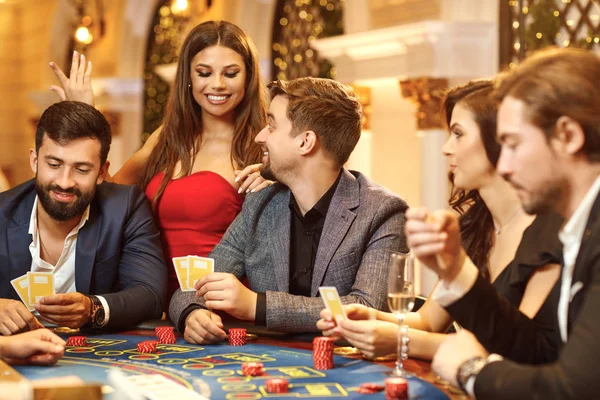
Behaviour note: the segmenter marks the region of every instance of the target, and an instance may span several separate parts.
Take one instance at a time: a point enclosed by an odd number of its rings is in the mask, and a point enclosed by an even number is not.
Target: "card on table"
[[[29,287],[29,304],[33,305],[34,304],[38,303],[40,298],[47,296],[51,296],[55,294],[54,287],[54,274],[51,272],[27,272],[28,283]]]
[[[346,315],[339,295],[336,287],[320,287],[319,290],[321,296],[326,307],[331,313],[334,320],[336,316],[346,319]]]
[[[210,258],[195,256],[188,256],[189,266],[189,272],[188,285],[190,288],[190,290],[195,290],[194,287],[195,283],[203,277],[208,274],[214,272],[214,259]]]
[[[34,309],[33,305],[29,303],[29,282],[28,277],[26,274],[12,280],[11,279],[11,284],[19,296],[21,300],[26,306],[30,310],[28,311],[33,311]]]

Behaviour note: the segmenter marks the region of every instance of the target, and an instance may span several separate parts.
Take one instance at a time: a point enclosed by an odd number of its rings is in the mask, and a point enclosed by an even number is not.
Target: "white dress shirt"
[[[558,322],[562,341],[567,342],[568,334],[567,330],[568,324],[569,303],[575,293],[573,289],[579,290],[583,285],[579,282],[573,285],[572,281],[575,264],[588,220],[590,216],[591,210],[600,190],[600,177],[598,177],[572,216],[559,233],[559,239],[563,245],[563,256],[564,264],[562,270],[562,279],[560,295],[558,307]]]
[[[67,293],[76,292],[75,273],[76,246],[79,231],[85,224],[89,217],[90,206],[88,206],[84,212],[78,225],[69,233],[65,239],[63,249],[61,254],[55,265],[50,264],[41,258],[40,254],[41,244],[39,234],[37,216],[38,197],[36,196],[33,206],[28,233],[32,236],[32,242],[29,246],[30,253],[32,258],[31,272],[53,272],[54,276],[54,285],[55,293]],[[101,296],[97,296],[100,300],[105,310],[105,319],[103,326],[108,322],[110,314],[108,305],[105,299]]]

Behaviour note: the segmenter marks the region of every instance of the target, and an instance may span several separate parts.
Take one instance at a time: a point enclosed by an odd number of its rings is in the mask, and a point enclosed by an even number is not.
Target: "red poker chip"
[[[266,389],[268,393],[287,393],[289,389],[288,381],[284,379],[274,378],[276,379],[269,379],[265,381]]]
[[[386,386],[375,383],[366,382],[361,384],[360,387],[368,390],[379,392],[384,390]]]
[[[86,342],[87,338],[86,336],[72,336],[67,339],[67,346],[81,347],[86,346]]]
[[[381,392],[377,390],[373,390],[365,388],[360,387],[355,391],[360,394],[375,394]]]

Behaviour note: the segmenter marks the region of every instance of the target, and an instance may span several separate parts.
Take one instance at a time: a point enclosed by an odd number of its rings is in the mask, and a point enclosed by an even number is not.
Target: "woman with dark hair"
[[[197,26],[187,35],[180,52],[175,80],[172,87],[162,126],[152,134],[141,149],[134,154],[112,178],[115,183],[140,185],[151,202],[162,235],[167,265],[171,265],[168,278],[168,300],[180,285],[170,258],[191,255],[206,256],[218,242],[241,209],[245,193],[261,190],[271,183],[260,176],[262,151],[253,138],[266,124],[267,102],[266,91],[260,75],[257,51],[251,39],[236,25],[225,21],[208,21]],[[90,83],[91,63],[87,64],[84,56],[75,54],[69,79],[54,64],[50,63],[63,87],[51,87],[64,99],[78,96],[84,101],[93,102]]]
[[[561,221],[554,217],[538,217],[534,220],[523,211],[515,190],[494,170],[500,154],[500,146],[496,141],[496,117],[499,104],[494,95],[493,81],[480,80],[450,89],[443,100],[443,109],[450,135],[442,150],[450,163],[450,179],[453,185],[450,204],[460,215],[461,234],[465,250],[483,276],[492,281],[496,289],[530,318],[540,316],[546,321],[555,317],[545,301],[558,277],[561,246],[557,236]],[[340,335],[367,355],[371,357],[395,352],[398,329],[396,317],[392,314],[357,305],[349,305],[345,308],[349,319],[340,322],[338,326],[332,321],[328,312],[324,309],[317,327],[327,335]],[[408,355],[415,357],[431,359],[453,321],[448,313],[432,299],[427,299],[420,309],[407,315],[405,322],[409,327]],[[368,321],[372,313],[377,321]],[[544,326],[555,326],[550,323]]]

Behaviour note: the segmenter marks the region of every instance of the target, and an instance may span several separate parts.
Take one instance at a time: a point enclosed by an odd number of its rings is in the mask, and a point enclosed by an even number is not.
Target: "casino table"
[[[393,361],[371,361],[362,359],[359,355],[348,354],[347,347],[338,347],[335,352],[334,361],[335,369],[320,371],[313,368],[311,336],[248,334],[246,344],[242,346],[231,346],[226,342],[207,345],[192,345],[179,336],[175,344],[158,344],[156,354],[137,353],[137,343],[146,340],[157,340],[153,330],[136,330],[114,334],[87,334],[87,347],[67,347],[63,358],[55,366],[13,366],[27,380],[45,379],[76,375],[86,382],[97,382],[103,384],[103,400],[112,400],[111,389],[107,384],[107,373],[112,368],[116,368],[127,374],[158,374],[212,399],[257,399],[264,398],[337,399],[385,399],[384,391],[374,394],[361,394],[356,391],[362,383],[369,382],[382,384],[393,365]],[[437,381],[427,362],[409,359],[405,364],[406,369],[416,374],[408,380],[410,399],[467,399],[464,395],[457,394],[441,382]],[[275,394],[266,392],[265,383],[266,378],[283,378],[289,381],[289,394]],[[241,371],[241,363],[253,361],[262,362],[264,366],[264,375],[256,377],[245,377]],[[59,334],[66,339],[69,335]]]

